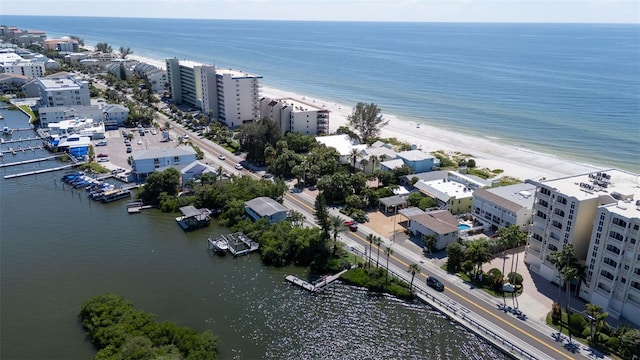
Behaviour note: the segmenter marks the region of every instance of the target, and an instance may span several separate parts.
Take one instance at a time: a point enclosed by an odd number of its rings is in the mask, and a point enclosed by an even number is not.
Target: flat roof
[[[229,68],[225,69],[220,68],[216,68],[216,74],[228,74],[232,76],[234,78],[262,78],[262,76],[257,75],[242,71]]]
[[[132,155],[132,160],[139,160],[148,159],[169,157],[196,154],[195,150],[190,147],[178,147],[176,148],[154,149],[149,150],[145,150],[135,151]]]
[[[65,89],[69,90],[76,89],[80,89],[80,83],[73,78],[61,77],[44,77],[42,78],[38,78],[39,83],[48,90]]]
[[[293,107],[294,111],[312,111],[327,110],[316,106],[296,99],[288,98],[282,98],[284,99],[280,99],[280,101],[288,105]]]
[[[249,207],[251,209],[257,214],[262,217],[265,216],[271,216],[281,212],[287,212],[288,210],[286,207],[274,200],[268,197],[259,197],[245,202],[245,206]]]
[[[437,180],[425,181],[420,180],[417,184],[420,183],[424,186],[418,187],[430,193],[429,188],[437,190],[437,192],[444,194],[449,198],[453,197],[458,198],[463,198],[472,197],[474,191],[463,184],[458,182],[447,179],[435,179]],[[435,196],[439,198],[441,196]]]
[[[523,207],[532,208],[536,191],[536,186],[530,183],[522,183],[505,186],[503,186],[487,189],[486,191],[516,204]]]
[[[321,143],[329,147],[335,148],[341,156],[348,156],[353,148],[356,148],[360,150],[365,149],[367,145],[359,145],[357,141],[352,139],[346,134],[338,134],[340,135],[321,136],[315,138],[317,142]]]

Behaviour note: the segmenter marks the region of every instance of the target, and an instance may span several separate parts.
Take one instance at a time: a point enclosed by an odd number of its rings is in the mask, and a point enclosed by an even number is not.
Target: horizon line
[[[129,19],[166,20],[203,20],[226,21],[250,21],[273,22],[329,22],[352,23],[422,23],[445,24],[553,24],[560,25],[564,24],[569,25],[635,25],[640,26],[639,22],[609,22],[605,21],[601,22],[563,21],[498,21],[494,20],[480,21],[436,21],[432,20],[418,21],[413,20],[409,21],[395,20],[343,20],[335,19],[331,20],[327,19],[300,19],[296,20],[286,19],[280,19],[226,18],[206,18],[184,17],[155,17],[133,16],[110,16],[88,15],[46,15],[40,14],[36,15],[30,14],[3,14],[3,16],[42,17],[62,17],[67,18],[71,17],[78,18],[106,18]]]

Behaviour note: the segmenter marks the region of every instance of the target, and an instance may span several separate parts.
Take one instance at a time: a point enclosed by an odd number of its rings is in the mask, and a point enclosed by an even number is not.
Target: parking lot
[[[127,160],[133,153],[127,153],[127,146],[125,143],[126,138],[123,134],[123,131],[133,134],[130,144],[132,151],[173,148],[177,145],[174,141],[162,142],[162,135],[158,131],[154,136],[151,132],[151,129],[145,129],[149,132],[144,132],[144,136],[141,136],[137,128],[121,128],[117,130],[110,130],[105,133],[105,137],[106,145],[102,146],[94,146],[94,150],[96,155],[96,160],[101,162],[103,166],[111,170],[122,168],[129,172],[131,168]],[[102,158],[108,158],[108,161],[99,161]],[[101,141],[93,141],[95,145]],[[99,156],[100,155],[107,155],[107,157]]]

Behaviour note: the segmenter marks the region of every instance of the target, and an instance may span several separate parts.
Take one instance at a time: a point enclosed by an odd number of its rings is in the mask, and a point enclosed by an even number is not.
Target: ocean
[[[50,37],[78,35],[89,45],[107,41],[115,50],[122,46],[129,47],[138,55],[161,60],[174,57],[239,69],[263,76],[264,85],[351,106],[358,102],[376,103],[385,113],[405,121],[422,122],[520,147],[556,155],[573,161],[640,172],[640,25],[565,24],[390,23],[356,22],[258,21],[115,18],[3,16],[0,23],[28,29],[46,30]]]

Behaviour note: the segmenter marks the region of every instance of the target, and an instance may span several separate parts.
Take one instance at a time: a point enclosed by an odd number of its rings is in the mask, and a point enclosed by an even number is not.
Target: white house
[[[286,219],[288,211],[288,209],[276,201],[268,197],[258,197],[246,202],[245,203],[245,209],[248,215],[250,215],[255,221],[263,218],[267,219],[270,224],[276,223]]]
[[[174,167],[178,167],[190,164],[196,161],[196,153],[194,149],[190,147],[179,147],[174,148],[134,151],[131,156],[131,161],[132,175],[137,182],[145,179],[150,174],[161,168]]]
[[[351,138],[346,134],[341,134],[337,135],[321,136],[315,138],[318,143],[323,144],[328,147],[334,148],[340,155],[340,164],[353,164],[352,153],[354,148],[359,155],[362,150],[367,149],[367,145],[360,145],[358,141]],[[359,163],[359,156],[356,162],[356,168]]]

